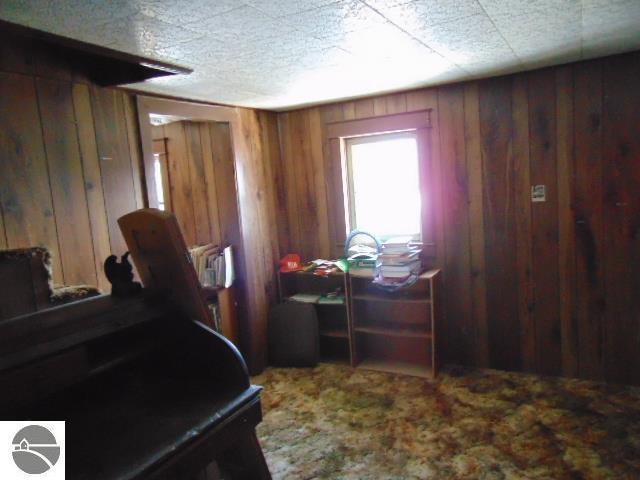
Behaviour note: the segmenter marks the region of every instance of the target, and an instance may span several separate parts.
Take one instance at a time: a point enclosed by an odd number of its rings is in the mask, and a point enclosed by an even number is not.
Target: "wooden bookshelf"
[[[438,370],[436,319],[439,312],[440,270],[432,270],[422,274],[414,285],[392,293],[387,292],[372,284],[372,276],[352,276],[339,273],[324,277],[314,275],[310,272],[278,273],[279,294],[281,303],[297,293],[324,295],[341,286],[345,295],[345,304],[330,304],[314,303],[318,317],[321,361],[340,361],[349,363],[354,367],[426,377],[436,377]]]
[[[417,298],[403,297],[401,296],[397,297],[393,297],[388,294],[384,295],[364,294],[356,294],[351,296],[352,300],[360,300],[374,302],[388,302],[411,303],[422,303],[427,304],[431,303],[431,299],[427,298]],[[353,277],[356,278],[364,278],[362,277]]]
[[[356,333],[366,333],[376,335],[396,337],[408,337],[431,338],[432,333],[428,331],[421,331],[413,329],[392,328],[386,327],[370,326],[368,327],[355,327],[354,329]]]
[[[220,333],[237,346],[239,345],[239,331],[237,307],[237,303],[235,289],[233,285],[227,288],[223,287],[203,286],[200,287],[204,300],[208,305],[217,304],[220,316]]]
[[[364,359],[357,367],[366,370],[371,370],[382,371],[390,373],[400,374],[428,378],[434,376],[428,367],[421,365],[408,362],[403,362],[391,360],[386,360]]]
[[[384,291],[372,284],[372,278],[365,276],[348,276],[350,319],[352,323],[351,336],[353,355],[353,365],[359,368],[377,370],[426,377],[436,377],[438,370],[436,319],[439,312],[440,278],[440,270],[431,270],[422,274],[414,285],[392,293]]]
[[[310,272],[296,272],[286,273],[278,272],[278,279],[279,301],[283,302],[293,295],[300,293],[318,295],[325,295],[340,288],[344,297],[344,303],[313,303],[318,318],[319,330],[320,356],[322,361],[338,362],[352,364],[351,326],[348,295],[348,287],[347,276],[342,272],[324,276],[318,276]]]

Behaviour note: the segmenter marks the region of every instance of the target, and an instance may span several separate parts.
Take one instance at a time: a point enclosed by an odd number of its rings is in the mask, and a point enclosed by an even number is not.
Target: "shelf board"
[[[320,306],[339,307],[344,307],[346,306],[346,302],[340,303],[322,303],[318,302],[314,305]]]
[[[390,373],[421,377],[426,378],[432,378],[432,370],[430,366],[426,365],[419,365],[406,362],[387,360],[363,359],[356,367],[360,369],[382,371]]]
[[[432,334],[430,332],[407,329],[396,329],[384,327],[366,326],[359,326],[354,328],[355,332],[377,335],[397,337],[408,338],[432,338]]]
[[[431,300],[427,298],[400,298],[402,297],[395,298],[391,297],[374,295],[370,294],[353,294],[352,297],[353,300],[369,301],[380,302],[403,303],[430,304]]]
[[[312,271],[304,272],[306,271],[296,271],[294,272],[280,272],[278,273],[284,276],[296,276],[294,275],[303,276],[310,276],[318,278],[339,277],[344,277],[345,273],[341,271],[334,272],[328,275],[317,275]]]
[[[313,302],[302,302],[298,300],[296,300],[290,297],[285,297],[284,300],[285,302],[296,303],[306,303],[310,305],[314,305],[317,307],[340,307],[344,308],[347,306],[347,302],[341,303],[321,303],[317,301]]]
[[[433,278],[441,271],[437,269],[433,269],[424,272],[419,275],[418,280],[428,280]],[[350,274],[350,278],[363,279],[373,279],[374,275],[373,273],[363,273],[358,272],[354,274]]]
[[[286,302],[305,303],[318,306],[342,307],[346,307],[347,304],[346,301],[342,303],[320,303],[319,301],[311,302],[306,302],[298,301],[292,298],[292,296],[291,296],[283,298]],[[304,292],[298,292],[296,293],[303,294],[313,295],[317,295],[319,294]]]
[[[347,330],[335,329],[329,329],[327,330],[320,330],[319,332],[320,336],[330,337],[337,338],[343,338],[348,339],[348,334]]]

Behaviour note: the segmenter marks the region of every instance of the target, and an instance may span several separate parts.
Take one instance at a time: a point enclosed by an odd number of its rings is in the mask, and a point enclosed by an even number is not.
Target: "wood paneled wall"
[[[640,301],[637,293],[640,287],[640,90],[634,85],[640,73],[640,55],[635,53],[522,74],[352,101],[279,114],[237,108],[237,125],[231,130],[237,189],[239,225],[246,271],[243,340],[250,365],[255,373],[266,364],[267,310],[275,295],[274,267],[281,254],[296,250],[306,258],[329,257],[340,252],[330,241],[332,219],[342,212],[330,211],[328,196],[342,196],[330,179],[340,174],[340,165],[330,164],[323,130],[328,122],[434,108],[432,138],[434,221],[438,265],[444,269],[447,296],[444,326],[447,360],[459,363],[640,384]],[[57,284],[88,283],[106,287],[101,265],[107,254],[125,251],[116,218],[143,205],[145,196],[133,99],[121,90],[99,88],[27,45],[0,43],[0,249],[45,244],[54,255],[54,279]],[[530,185],[546,184],[547,203],[530,203]],[[193,227],[196,240],[203,223],[195,221]]]
[[[273,174],[273,165],[279,164],[280,157],[276,113],[237,108],[238,119],[232,133],[237,181],[238,199],[246,276],[242,287],[246,293],[246,325],[242,326],[241,341],[248,355],[250,373],[259,373],[267,364],[267,318],[270,305],[275,302],[277,291],[275,275],[275,268],[278,258],[277,215],[275,209],[275,190],[272,182]]]
[[[445,271],[446,315],[442,329],[446,339],[445,355],[447,362],[640,384],[640,165],[640,53],[634,53],[526,73],[292,111],[277,115],[282,153],[274,172],[280,253],[299,252],[306,259],[340,254],[340,247],[331,244],[329,232],[335,218],[344,212],[329,212],[327,196],[338,195],[331,181],[342,167],[330,163],[325,134],[326,123],[433,108],[432,157],[435,185],[432,192],[438,265]],[[530,188],[544,183],[547,202],[531,203]]]
[[[241,347],[253,372],[260,372],[266,365],[266,344],[268,307],[275,300],[276,292],[274,272],[278,251],[273,196],[271,164],[279,158],[276,114],[237,109],[238,119],[233,130],[228,122],[175,122],[153,129],[154,140],[165,143],[169,191],[165,198],[169,210],[175,213],[188,244],[192,245],[210,242],[223,245],[233,245],[236,255],[237,283],[240,289]]]
[[[145,205],[146,195],[135,102],[133,96],[122,90],[98,88],[64,64],[53,62],[47,52],[27,42],[7,40],[0,43],[0,249],[44,245],[53,253],[53,273],[56,284],[88,283],[109,289],[102,267],[104,259],[111,253],[122,254],[126,248],[117,224],[118,217]],[[238,258],[243,274],[240,284],[241,345],[251,371],[256,374],[266,366],[266,334],[268,309],[276,294],[274,269],[278,256],[272,165],[280,163],[276,113],[229,107],[235,122],[231,132],[231,146],[224,125],[209,131],[212,149],[232,149],[234,164],[215,165],[217,197],[223,189],[237,188],[237,203],[232,206],[221,201],[217,202],[220,230],[214,229],[215,212],[200,210],[193,212],[193,221],[185,229],[197,242],[207,227],[220,232],[221,241],[240,234],[242,246]],[[202,166],[206,178],[209,173],[204,163],[195,164],[189,175],[198,176]],[[185,148],[196,148],[196,136],[194,132]],[[228,158],[228,152],[214,153],[214,159]],[[212,191],[199,189],[194,195],[211,195]],[[208,142],[200,141],[205,156]],[[234,216],[236,222],[226,222],[224,218]],[[200,131],[201,139],[208,133]]]
[[[101,265],[110,253],[123,254],[126,248],[116,222],[118,217],[143,205],[139,144],[133,98],[122,91],[100,88],[90,84],[63,65],[54,65],[45,52],[25,44],[3,41],[0,47],[0,248],[46,246],[52,253],[54,282],[59,285],[80,284],[98,285],[102,290],[108,287]]]
[[[220,245],[233,245],[236,249],[240,248],[240,237],[234,162],[229,124],[220,122],[203,122],[182,121],[153,127],[154,142],[160,142],[167,153],[161,164],[167,177],[168,188],[165,194],[166,210],[175,213],[188,246],[209,243]]]

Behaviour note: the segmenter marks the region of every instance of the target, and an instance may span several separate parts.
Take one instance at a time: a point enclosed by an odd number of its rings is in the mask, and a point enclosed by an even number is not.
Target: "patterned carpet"
[[[264,420],[257,431],[274,479],[601,479],[640,479],[640,389],[610,386],[589,382],[494,371],[449,368],[435,381],[405,376],[368,371],[330,364],[323,364],[313,369],[269,369],[252,381],[264,386],[263,398]]]

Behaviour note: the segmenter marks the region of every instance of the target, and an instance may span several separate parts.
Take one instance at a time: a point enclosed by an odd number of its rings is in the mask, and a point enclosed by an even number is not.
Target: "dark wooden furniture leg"
[[[252,430],[241,437],[220,459],[221,470],[228,472],[233,480],[271,480],[271,476],[258,440],[255,431]]]

